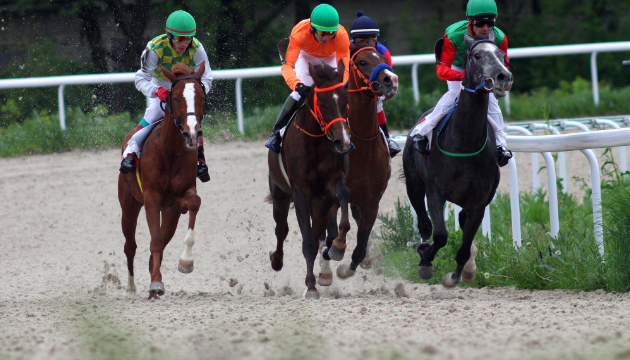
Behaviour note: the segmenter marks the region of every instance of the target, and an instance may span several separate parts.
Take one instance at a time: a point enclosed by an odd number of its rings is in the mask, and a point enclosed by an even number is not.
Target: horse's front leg
[[[162,196],[156,193],[145,191],[144,195],[146,216],[151,237],[150,248],[149,270],[151,277],[151,283],[149,289],[149,299],[157,299],[166,292],[162,281],[162,277],[160,269],[165,245],[161,234],[160,223],[160,213],[162,202]]]
[[[304,298],[318,300],[320,297],[315,285],[316,282],[314,274],[314,264],[318,249],[318,240],[313,235],[311,224],[310,206],[311,198],[303,191],[299,189],[294,189],[293,193],[293,197],[296,214],[302,237],[302,251],[306,261],[307,271],[305,282],[307,288],[304,294]]]
[[[439,250],[446,245],[448,238],[448,233],[444,221],[443,207],[444,209],[445,199],[438,195],[432,194],[427,199],[430,214],[433,224],[434,229],[433,234],[433,243],[429,247],[428,240],[415,247],[421,258],[418,273],[420,278],[425,279],[429,279],[433,277],[433,272],[432,261]]]
[[[357,245],[352,254],[352,261],[349,266],[345,264],[342,265],[337,268],[337,273],[339,277],[344,278],[354,275],[357,268],[366,258],[368,247],[370,234],[378,213],[378,205],[372,208],[364,207],[361,212],[360,221],[358,225],[357,238]]]
[[[196,188],[190,188],[179,202],[181,202],[180,207],[183,213],[189,210],[189,223],[187,232],[184,240],[185,248],[179,260],[178,269],[181,272],[187,274],[192,272],[194,268],[194,260],[192,252],[192,248],[195,242],[194,231],[197,213],[198,213],[201,203],[201,199],[196,192]]]
[[[476,269],[475,258],[477,254],[477,250],[473,242],[476,233],[483,219],[485,209],[482,207],[479,209],[469,210],[465,210],[466,214],[462,229],[463,233],[461,246],[457,253],[456,258],[457,266],[455,272],[445,274],[442,280],[442,284],[446,287],[454,287],[461,281],[463,277],[466,282],[472,282],[476,275]]]
[[[339,233],[336,239],[333,240],[332,244],[327,253],[328,257],[333,260],[338,261],[342,260],[347,246],[346,241],[346,237],[350,227],[348,207],[350,196],[350,189],[346,186],[344,177],[341,177],[336,183],[333,194],[335,194],[339,204],[339,208],[341,209],[341,218],[339,224]]]

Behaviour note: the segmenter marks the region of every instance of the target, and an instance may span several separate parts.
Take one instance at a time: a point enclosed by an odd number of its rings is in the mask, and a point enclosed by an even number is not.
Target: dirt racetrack
[[[222,359],[226,358],[269,359],[630,359],[630,296],[625,294],[531,291],[511,289],[447,289],[382,277],[373,270],[359,270],[353,279],[342,281],[335,277],[332,287],[320,287],[321,301],[303,301],[305,268],[294,210],[289,213],[290,234],[285,247],[285,268],[276,274],[270,267],[268,253],[276,245],[271,205],[262,202],[268,192],[265,148],[261,141],[224,143],[206,146],[212,180],[206,184],[197,183],[202,204],[197,223],[194,272],[185,276],[177,271],[177,261],[182,250],[187,217],[183,217],[175,237],[166,249],[162,269],[167,293],[161,300],[147,301],[149,278],[147,269],[149,238],[144,212],[140,214],[136,263],[137,295],[129,296],[125,291],[127,276],[117,192],[119,152],[115,150],[41,155],[0,160],[0,359]],[[392,163],[394,173],[381,204],[381,211],[391,210],[397,197],[405,198],[404,186],[395,175],[403,164],[399,156]],[[567,156],[569,175],[588,176],[587,162],[578,154]],[[518,154],[521,190],[531,189],[531,173],[528,169],[529,154]],[[508,190],[507,172],[503,169],[501,190]],[[352,251],[356,226],[353,221],[349,244]]]

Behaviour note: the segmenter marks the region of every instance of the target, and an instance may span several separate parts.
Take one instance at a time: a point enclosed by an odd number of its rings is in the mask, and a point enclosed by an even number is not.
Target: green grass
[[[509,193],[498,193],[491,205],[492,241],[488,240],[479,230],[475,238],[479,253],[477,260],[477,277],[474,283],[460,285],[473,287],[496,286],[513,286],[523,289],[567,289],[588,291],[602,289],[609,291],[630,292],[630,179],[620,174],[608,150],[605,154],[609,160],[604,162],[603,168],[604,178],[602,182],[605,256],[599,254],[594,238],[590,190],[581,199],[559,192],[560,231],[556,239],[552,239],[549,232],[549,216],[547,196],[543,191],[520,194],[522,246],[516,250],[513,244]],[[408,245],[420,239],[418,232],[413,227],[413,221],[408,204],[398,201],[393,214],[380,214],[379,218],[382,222],[380,237],[383,260],[380,266],[386,276],[393,276],[416,282],[421,282],[417,274],[419,255]],[[461,243],[462,231],[450,231],[448,243],[437,255],[433,263],[435,277],[426,283],[439,284],[444,274],[454,270],[456,253]],[[454,229],[454,219],[452,211],[447,224],[448,229]]]

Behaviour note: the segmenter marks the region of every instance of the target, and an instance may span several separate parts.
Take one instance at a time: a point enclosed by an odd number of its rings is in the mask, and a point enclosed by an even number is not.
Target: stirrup
[[[209,176],[208,168],[206,164],[203,160],[199,159],[198,160],[197,177],[204,183],[209,181],[210,179],[210,174]]]
[[[121,161],[121,166],[119,170],[121,173],[125,174],[136,171],[137,166],[138,162],[138,158],[136,154],[131,152],[128,156]]]

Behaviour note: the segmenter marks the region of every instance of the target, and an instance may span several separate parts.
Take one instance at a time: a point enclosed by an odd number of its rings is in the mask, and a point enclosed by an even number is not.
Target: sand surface
[[[275,247],[272,207],[262,201],[268,192],[266,150],[260,141],[208,145],[206,151],[213,181],[197,186],[203,203],[196,224],[195,271],[187,275],[177,272],[177,262],[183,247],[187,216],[183,216],[174,239],[166,249],[162,269],[167,294],[161,300],[147,301],[149,235],[143,210],[139,218],[136,266],[137,295],[126,295],[127,273],[120,222],[121,213],[117,198],[119,151],[79,152],[0,159],[0,359],[102,359],[109,358],[186,359],[260,358],[280,359],[630,359],[630,295],[624,294],[531,291],[509,289],[453,289],[411,283],[361,269],[349,280],[334,279],[333,287],[320,287],[321,301],[303,301],[305,264],[301,251],[301,239],[293,209],[289,215],[290,232],[285,248],[285,268],[280,272],[272,271],[267,252]],[[406,199],[404,185],[396,178],[403,161],[398,156],[393,162],[393,175],[381,204],[381,211],[391,211],[397,198]],[[518,154],[520,190],[531,190],[530,154]],[[578,152],[567,156],[569,176],[588,176],[587,160]],[[504,168],[500,190],[508,190],[507,172]],[[354,247],[356,225],[352,220],[350,250]],[[578,191],[580,187],[570,182],[570,191]],[[546,173],[541,172],[541,183],[546,184]]]

